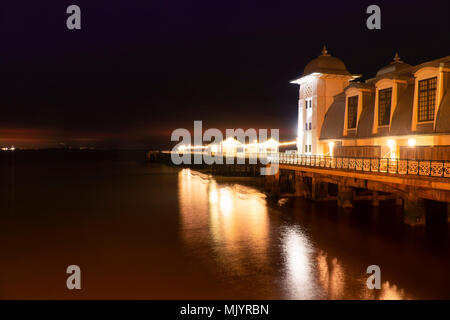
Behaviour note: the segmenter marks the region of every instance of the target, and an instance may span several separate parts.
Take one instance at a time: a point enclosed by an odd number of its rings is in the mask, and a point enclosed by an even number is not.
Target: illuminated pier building
[[[291,83],[299,84],[298,121],[298,138],[297,147],[300,154],[316,154],[361,157],[450,160],[450,56],[430,61],[414,66],[402,61],[397,53],[392,62],[378,71],[375,77],[362,82],[355,81],[360,75],[350,73],[343,62],[339,59],[330,55],[324,47],[321,55],[307,64],[301,77]]]

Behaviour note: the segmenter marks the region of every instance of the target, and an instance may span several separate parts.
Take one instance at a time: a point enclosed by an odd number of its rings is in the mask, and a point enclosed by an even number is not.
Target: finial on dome
[[[399,62],[403,62],[402,61],[397,51],[396,53],[393,61],[397,63]]]
[[[322,56],[329,56],[328,52],[325,45],[324,44],[322,51]]]

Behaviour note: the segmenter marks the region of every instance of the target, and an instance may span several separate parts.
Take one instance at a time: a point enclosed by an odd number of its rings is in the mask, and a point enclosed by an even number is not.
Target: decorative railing
[[[369,158],[347,157],[340,157],[316,155],[303,155],[283,153],[270,154],[270,161],[282,164],[288,164],[302,166],[320,167],[325,168],[338,169],[352,171],[371,172],[404,175],[428,176],[435,177],[441,177],[450,178],[450,161],[426,160],[397,159],[389,158]]]
[[[246,154],[227,155],[233,158],[241,158],[252,159],[256,163],[258,158],[263,164],[268,163],[277,163],[301,166],[316,167],[335,169],[360,172],[368,172],[389,174],[439,177],[450,178],[450,161],[442,160],[420,160],[408,159],[386,158],[371,158],[349,157],[314,155],[301,155],[293,153],[264,153]],[[195,152],[190,151],[189,154],[210,154],[203,151]],[[224,154],[218,154],[215,156],[227,156]]]

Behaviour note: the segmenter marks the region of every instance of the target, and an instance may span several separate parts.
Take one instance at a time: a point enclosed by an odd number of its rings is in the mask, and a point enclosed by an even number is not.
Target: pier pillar
[[[373,191],[373,193],[372,206],[377,207],[379,207],[380,202],[379,200],[378,193],[377,191]]]
[[[396,200],[396,205],[399,206],[403,206],[403,199],[401,197],[397,197]]]
[[[310,194],[307,182],[305,178],[303,177],[302,172],[298,171],[296,171],[295,174],[295,196],[298,197],[309,198],[310,196]]]
[[[353,208],[353,198],[354,192],[353,194],[353,189],[342,184],[338,184],[338,192],[337,201],[338,207],[345,208]]]
[[[407,224],[413,226],[425,225],[426,221],[426,211],[425,200],[419,198],[415,196],[408,196],[404,202],[404,210],[403,221]]]
[[[272,175],[266,175],[266,189],[268,192],[270,197],[278,197],[280,193],[280,172],[279,170],[276,174]]]
[[[327,183],[316,180],[318,179],[312,178],[312,183],[311,196],[312,200],[319,200],[324,199],[328,197],[328,187]]]

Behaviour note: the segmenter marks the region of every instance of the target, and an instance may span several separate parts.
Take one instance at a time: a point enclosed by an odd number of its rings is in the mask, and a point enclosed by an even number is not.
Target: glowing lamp
[[[416,143],[416,140],[411,138],[408,140],[408,143],[409,147],[415,147]]]
[[[262,144],[268,147],[274,147],[278,146],[278,142],[272,138],[269,139]]]
[[[391,139],[389,139],[387,143],[390,148],[390,158],[394,159],[396,156],[395,145],[395,141]]]
[[[230,137],[228,138],[224,141],[223,140],[222,144],[225,148],[227,147],[231,147],[235,146],[240,143],[234,139],[235,138]]]
[[[329,152],[330,156],[333,156],[333,152],[334,144],[336,144],[332,141],[328,143],[329,148]]]
[[[395,145],[395,141],[391,139],[390,138],[387,142],[388,146],[391,148],[393,148]]]

